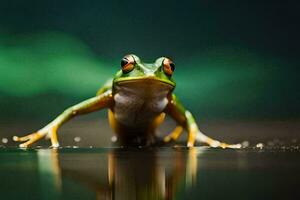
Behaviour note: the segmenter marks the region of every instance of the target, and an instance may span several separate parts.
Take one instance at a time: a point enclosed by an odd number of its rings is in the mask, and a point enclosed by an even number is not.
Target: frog
[[[175,69],[175,65],[171,58],[167,57],[162,57],[158,58],[152,63],[145,63],[136,54],[128,54],[121,59],[120,68],[112,79],[108,81],[100,88],[95,96],[81,102],[68,108],[47,125],[35,132],[21,137],[14,136],[13,141],[20,142],[19,147],[24,148],[30,147],[35,143],[44,138],[51,140],[51,147],[55,148],[59,148],[58,129],[65,123],[76,116],[86,114],[104,109],[108,109],[108,121],[115,135],[113,136],[114,140],[122,144],[133,145],[142,145],[147,146],[155,144],[159,140],[156,134],[156,130],[164,121],[166,116],[170,116],[176,123],[175,129],[160,139],[165,143],[176,142],[185,130],[187,135],[185,146],[189,147],[194,147],[196,143],[204,143],[211,147],[232,148],[240,148],[241,144],[229,144],[221,142],[206,135],[200,131],[194,117],[190,111],[185,108],[174,92],[176,84],[173,78]]]

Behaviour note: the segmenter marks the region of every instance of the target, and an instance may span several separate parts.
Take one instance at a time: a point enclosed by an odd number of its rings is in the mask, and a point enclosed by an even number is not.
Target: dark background
[[[13,0],[0,2],[0,190],[2,199],[68,199],[117,198],[155,199],[160,198],[173,199],[277,199],[298,199],[300,167],[299,156],[300,138],[299,47],[300,43],[299,18],[300,4],[295,1],[214,1],[210,0],[180,1],[98,1]],[[196,117],[200,129],[210,137],[230,143],[250,144],[250,148],[236,150],[208,148],[111,148],[110,138],[113,134],[107,122],[104,111],[73,119],[59,130],[59,138],[62,149],[21,149],[4,147],[16,147],[18,143],[12,141],[12,135],[21,136],[35,131],[44,126],[66,108],[95,95],[98,88],[119,69],[121,57],[129,53],[135,53],[146,62],[153,62],[158,56],[171,56],[176,64],[175,77],[177,84],[176,93]],[[167,133],[174,126],[169,119],[157,132],[161,136]],[[36,144],[49,147],[50,142],[43,140]]]
[[[166,56],[172,57],[176,65],[175,78],[177,87],[175,91],[186,106],[192,111],[199,121],[209,121],[214,120],[239,122],[244,120],[257,121],[296,121],[296,125],[300,116],[299,67],[299,14],[300,4],[295,1],[274,1],[270,2],[254,1],[178,1],[69,1],[5,1],[0,4],[0,117],[3,125],[17,122],[34,121],[37,128],[52,119],[67,107],[93,96],[99,87],[119,69],[120,60],[125,54],[134,53],[146,62],[153,62],[157,57]],[[25,131],[23,127],[17,131]]]

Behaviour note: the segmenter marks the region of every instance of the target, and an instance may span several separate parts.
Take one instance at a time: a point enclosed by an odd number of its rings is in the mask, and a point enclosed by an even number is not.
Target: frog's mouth
[[[172,81],[162,80],[156,77],[143,77],[141,78],[131,77],[129,78],[119,79],[116,81],[114,81],[114,88],[113,88],[115,92],[124,92],[128,95],[135,95],[140,97],[138,98],[150,98],[160,96],[164,96],[170,92],[174,89],[175,85]]]
[[[145,84],[149,86],[153,85],[154,86],[159,85],[164,86],[170,89],[170,90],[174,88],[175,87],[175,83],[171,81],[166,79],[162,79],[155,77],[150,76],[148,77],[134,77],[118,78],[118,80],[116,80],[115,79],[114,84],[119,85],[125,85],[138,84],[143,85]]]

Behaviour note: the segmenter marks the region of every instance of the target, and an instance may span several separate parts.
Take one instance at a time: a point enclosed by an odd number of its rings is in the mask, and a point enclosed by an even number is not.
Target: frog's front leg
[[[30,146],[34,143],[45,137],[49,137],[51,140],[52,147],[58,147],[59,143],[57,137],[57,129],[64,123],[77,115],[79,115],[92,112],[106,107],[110,107],[113,103],[112,93],[110,89],[104,93],[97,96],[84,101],[67,109],[50,123],[46,126],[38,131],[34,133],[21,137],[14,136],[13,139],[14,141],[23,142],[25,142],[19,145],[21,147],[28,147]]]
[[[169,102],[165,111],[168,115],[169,114],[178,124],[177,128],[181,126],[186,129],[188,133],[188,137],[187,146],[189,147],[193,147],[196,141],[200,142],[205,143],[212,147],[233,148],[241,148],[241,144],[227,144],[213,139],[207,136],[201,132],[200,131],[193,116],[189,111],[185,109],[176,96],[174,94],[169,98]],[[177,138],[181,133],[180,129],[176,131],[176,127],[175,130],[169,135],[165,137],[165,141],[175,137]]]

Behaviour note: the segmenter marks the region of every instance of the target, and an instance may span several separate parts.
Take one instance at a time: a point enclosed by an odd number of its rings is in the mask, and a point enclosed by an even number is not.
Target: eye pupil
[[[172,71],[176,70],[175,69],[175,64],[173,63],[168,64],[170,65]]]
[[[128,61],[126,59],[122,59],[121,62],[121,66],[123,67],[128,64]]]

